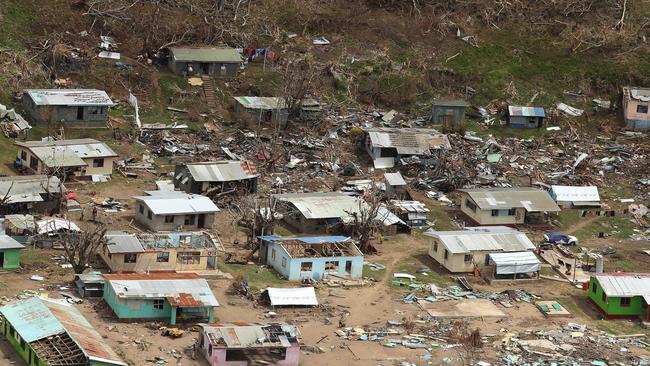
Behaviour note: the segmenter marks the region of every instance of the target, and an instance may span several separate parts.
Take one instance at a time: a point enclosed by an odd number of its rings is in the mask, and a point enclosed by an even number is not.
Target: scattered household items
[[[109,108],[115,105],[111,99],[105,91],[93,89],[25,89],[23,93],[23,108],[35,125],[55,124],[60,123],[67,127],[105,127],[108,119]]]
[[[402,128],[363,128],[366,135],[365,147],[372,160],[375,168],[393,168],[396,164],[407,165],[414,163],[429,165],[435,165],[436,158],[442,150],[447,150],[451,148],[450,142],[447,136],[432,129]]]
[[[6,326],[1,327],[2,333],[24,361],[29,364],[48,365],[92,365],[99,364],[109,366],[128,366],[106,342],[102,337],[74,306],[66,301],[37,297],[33,297],[26,300],[14,302],[0,307],[0,314]]]
[[[480,225],[501,225],[522,224],[543,225],[549,222],[551,213],[559,212],[560,209],[547,192],[534,188],[519,187],[521,188],[460,189],[461,199],[461,210],[472,221]]]
[[[169,68],[174,73],[188,76],[197,75],[219,76],[226,77],[235,76],[240,68],[243,62],[240,52],[233,48],[217,48],[203,47],[189,48],[171,47],[169,50]]]
[[[119,319],[168,319],[173,326],[179,321],[188,321],[207,320],[213,323],[215,307],[219,306],[206,280],[194,273],[159,272],[146,274],[104,274],[106,282],[103,298]]]
[[[24,118],[13,109],[9,109],[4,105],[0,103],[0,128],[4,134],[8,138],[16,138],[20,136],[28,136],[29,131],[32,127]]]
[[[176,165],[174,176],[174,186],[179,189],[188,193],[199,194],[203,194],[209,196],[237,192],[255,193],[257,189],[257,180],[259,176],[255,163],[245,161],[214,161],[212,162],[206,162],[182,164]]]
[[[627,129],[634,131],[643,131],[650,130],[650,114],[649,110],[650,96],[650,88],[623,87],[623,115],[625,123]]]
[[[541,128],[543,125],[545,114],[544,108],[539,107],[512,106],[511,104],[508,108],[507,120],[510,127],[517,128]]]
[[[184,232],[176,231],[167,233],[159,232],[155,234],[149,234],[145,233],[133,234],[122,231],[108,231],[105,235],[107,243],[99,255],[113,273],[126,272],[184,271],[204,271],[216,269],[217,259],[217,239],[205,232]]]
[[[285,323],[257,323],[235,322],[236,323],[199,324],[199,344],[201,351],[210,366],[227,366],[235,362],[241,365],[252,364],[260,364],[272,366],[299,366],[300,349],[303,344],[299,330],[296,326]]]
[[[552,185],[550,193],[551,197],[556,201],[559,206],[567,208],[582,207],[601,207],[601,202],[597,186],[568,186]]]
[[[215,213],[220,211],[210,198],[201,195],[191,194],[175,191],[145,191],[146,196],[135,196],[136,206],[135,221],[147,228],[153,231],[173,231],[182,229],[185,230],[197,230],[209,228],[213,226]]]
[[[61,177],[91,180],[95,176],[111,176],[113,169],[113,163],[118,156],[108,145],[93,139],[81,139],[59,140],[44,139],[43,141],[36,141],[14,142],[19,150],[16,165],[20,170],[24,169],[34,174],[56,175]]]
[[[331,277],[342,279],[356,279],[361,277],[363,268],[363,254],[351,238],[342,236],[323,236],[283,237],[271,235],[258,237],[260,245],[260,259],[265,263],[274,268],[283,277],[291,281],[300,281],[304,279],[309,279],[317,281]]]

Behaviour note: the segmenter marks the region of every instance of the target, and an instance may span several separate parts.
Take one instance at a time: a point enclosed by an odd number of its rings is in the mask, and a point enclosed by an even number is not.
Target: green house
[[[646,321],[650,321],[650,274],[637,274],[621,273],[619,274],[607,274],[592,276],[589,283],[588,295],[591,302],[595,304],[601,313],[608,318],[635,318],[639,317]]]
[[[16,302],[0,307],[0,332],[17,352],[27,365],[32,366],[73,365],[82,366],[128,366],[106,343],[102,337],[73,305],[61,300],[34,297],[23,301]]]
[[[0,234],[0,269],[9,270],[14,270],[20,268],[20,251],[25,247],[14,239],[9,236],[4,234]]]

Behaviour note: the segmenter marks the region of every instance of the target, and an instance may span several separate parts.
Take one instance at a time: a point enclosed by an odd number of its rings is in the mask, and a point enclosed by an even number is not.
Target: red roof
[[[154,280],[195,279],[201,279],[202,277],[195,273],[190,272],[186,273],[164,272],[156,272],[154,273],[145,274],[135,273],[109,274],[104,274],[103,277],[108,280]]]
[[[201,307],[205,306],[203,302],[196,300],[191,294],[185,293],[180,293],[175,296],[168,296],[167,299],[172,307]]]

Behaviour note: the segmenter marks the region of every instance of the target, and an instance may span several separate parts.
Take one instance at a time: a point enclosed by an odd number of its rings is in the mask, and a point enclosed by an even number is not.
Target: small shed
[[[6,235],[3,230],[0,236],[0,269],[7,270],[14,270],[20,268],[20,257],[21,251],[25,247],[17,241],[11,237]]]
[[[384,176],[386,188],[386,192],[388,195],[392,195],[400,197],[400,198],[408,195],[407,188],[407,184],[400,172],[396,172],[394,173],[384,173]]]
[[[215,161],[211,162],[201,162],[185,164],[180,164],[176,166],[174,176],[174,183],[175,187],[188,193],[201,194],[206,194],[212,192],[220,193],[237,191],[241,192],[254,193],[257,189],[257,181],[258,177],[256,165],[252,162],[246,161]]]
[[[498,253],[489,253],[489,263],[495,267],[494,274],[494,279],[505,278],[510,279],[515,278],[519,275],[529,274],[533,274],[537,277],[541,268],[541,263],[534,253],[530,251],[524,251],[520,252]]]
[[[535,107],[513,106],[508,106],[508,123],[510,127],[517,128],[542,128],[545,116],[545,112],[543,107]]]
[[[635,131],[650,130],[650,110],[649,106],[650,102],[650,88],[624,87],[623,90],[623,112],[626,128]]]
[[[75,284],[77,288],[77,291],[81,297],[86,298],[99,298],[103,297],[104,289],[104,284],[105,280],[100,272],[89,272],[91,273],[80,274],[76,275],[75,280]]]
[[[431,120],[433,124],[439,124],[446,127],[457,126],[465,119],[465,110],[470,104],[464,100],[446,99],[439,99],[432,102],[432,109]]]
[[[601,202],[597,186],[566,186],[552,185],[550,193],[551,197],[556,201],[558,205],[566,208],[581,207],[601,207]]]
[[[392,200],[391,203],[397,216],[409,226],[416,227],[425,226],[427,223],[427,215],[430,210],[422,203],[418,201],[406,200]]]
[[[169,49],[169,67],[174,74],[193,75],[232,76],[236,75],[243,61],[241,55],[237,49],[230,48],[197,47],[191,48],[175,47]]]
[[[234,111],[239,113],[244,112],[251,114],[258,123],[268,123],[279,124],[280,128],[285,128],[288,120],[288,111],[286,103],[284,99],[279,97],[267,97],[245,96],[241,96],[237,97],[234,97],[235,101]]]

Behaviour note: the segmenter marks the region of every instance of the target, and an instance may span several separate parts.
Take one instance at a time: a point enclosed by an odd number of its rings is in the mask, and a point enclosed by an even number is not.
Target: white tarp
[[[582,203],[587,202],[600,203],[600,199],[598,189],[596,186],[569,186],[551,185],[551,196],[554,197],[557,202],[561,202]]]
[[[490,263],[496,265],[496,274],[509,274],[524,273],[539,272],[541,265],[541,263],[534,253],[529,251],[524,252],[494,253],[489,254],[490,259]]]
[[[293,305],[304,306],[315,306],[319,304],[315,292],[314,287],[302,287],[298,288],[266,288],[272,306],[289,306]]]
[[[142,129],[142,125],[139,116],[139,111],[137,98],[129,91],[128,102],[134,107],[135,111],[135,121],[139,129]]]
[[[41,220],[36,222],[37,228],[37,232],[40,234],[48,233],[49,234],[53,234],[61,230],[65,230],[81,232],[80,228],[73,222],[61,219],[52,218]]]

